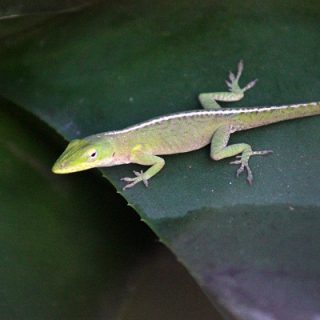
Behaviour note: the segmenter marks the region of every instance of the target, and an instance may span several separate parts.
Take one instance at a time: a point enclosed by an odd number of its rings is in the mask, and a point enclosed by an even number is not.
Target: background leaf
[[[67,13],[79,10],[84,8],[98,1],[92,0],[70,0],[66,1],[52,0],[30,0],[26,1],[18,0],[2,0],[0,4],[0,38],[9,36],[27,29],[29,29],[36,25],[40,25],[45,21],[55,15]]]
[[[2,0],[0,6],[0,15],[1,19],[15,18],[20,16],[38,14],[59,13],[72,11],[77,10],[86,6],[95,1],[91,0],[69,0],[65,1],[53,0],[30,0],[26,1],[16,0]]]
[[[225,89],[223,82],[229,69],[233,69],[242,57],[245,61],[245,73],[242,80],[243,84],[257,77],[261,81],[248,95],[234,106],[273,105],[319,100],[320,72],[318,65],[320,48],[317,12],[320,5],[314,1],[301,2],[293,1],[242,2],[182,1],[175,3],[162,1],[155,4],[145,1],[125,2],[101,4],[71,16],[58,17],[35,29],[30,34],[3,41],[0,70],[1,89],[4,96],[31,111],[52,126],[68,139],[120,128],[166,113],[199,108],[196,98],[198,93]],[[141,185],[122,194],[135,207],[144,220],[171,249],[208,293],[210,297],[239,319],[316,319],[320,314],[319,299],[319,211],[319,118],[296,121],[237,134],[231,141],[247,141],[257,149],[274,149],[274,154],[267,158],[256,158],[251,162],[256,184],[250,188],[243,180],[234,178],[234,168],[228,166],[228,161],[212,162],[208,155],[208,148],[194,153],[166,157],[166,168],[152,180],[148,191]],[[136,166],[123,166],[103,170],[104,174],[120,189],[119,178],[128,175]]]

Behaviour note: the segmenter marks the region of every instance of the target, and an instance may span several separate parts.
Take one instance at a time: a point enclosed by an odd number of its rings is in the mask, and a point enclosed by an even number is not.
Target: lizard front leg
[[[140,172],[134,171],[135,177],[125,177],[121,179],[126,182],[130,182],[122,189],[124,190],[132,187],[138,183],[138,182],[142,181],[147,188],[148,184],[148,180],[159,172],[163,167],[165,163],[164,159],[160,157],[151,154],[147,147],[141,144],[139,144],[132,149],[130,158],[132,163],[143,165],[152,166],[144,172],[141,170]]]
[[[211,144],[211,151],[210,155],[212,159],[216,160],[220,160],[228,157],[237,156],[237,160],[230,162],[230,164],[239,164],[240,166],[236,173],[238,177],[245,169],[247,172],[247,180],[251,186],[253,182],[253,175],[248,163],[251,156],[256,155],[265,155],[273,152],[271,150],[257,151],[252,151],[251,145],[244,143],[240,143],[227,146],[229,139],[231,131],[229,126],[222,126],[216,130],[213,136]]]
[[[217,101],[232,102],[241,100],[244,96],[244,92],[252,88],[256,83],[257,79],[250,82],[244,88],[240,88],[239,83],[238,83],[241,75],[243,71],[243,63],[241,60],[238,64],[238,70],[235,76],[231,71],[229,74],[229,80],[225,81],[229,89],[229,92],[200,93],[199,97],[200,102],[204,109],[213,110],[217,110],[221,108]]]

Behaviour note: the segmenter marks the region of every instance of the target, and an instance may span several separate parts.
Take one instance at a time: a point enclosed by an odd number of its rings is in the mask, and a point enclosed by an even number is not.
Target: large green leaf
[[[317,15],[320,6],[317,2],[283,1],[269,1],[257,4],[251,1],[220,2],[204,1],[156,2],[139,1],[134,4],[125,2],[100,5],[72,16],[59,17],[34,30],[30,35],[4,41],[0,55],[1,94],[36,114],[68,139],[113,129],[118,129],[161,114],[199,108],[196,97],[199,92],[223,90],[227,72],[243,57],[246,67],[242,84],[257,77],[261,80],[237,106],[286,104],[319,99],[320,73],[318,62],[320,55],[320,32]],[[253,159],[251,163],[256,182],[251,188],[241,179],[234,178],[234,168],[228,165],[228,161],[211,162],[208,149],[192,153],[167,157],[165,169],[151,180],[149,190],[140,185],[123,193],[129,204],[135,207],[144,220],[174,252],[213,299],[239,319],[315,319],[320,315],[319,269],[320,265],[319,206],[319,149],[320,139],[319,118],[313,118],[275,125],[236,135],[231,141],[247,141],[257,149],[274,149],[274,154],[270,157]],[[104,175],[121,189],[120,177],[128,176],[136,166],[123,166],[103,170]]]

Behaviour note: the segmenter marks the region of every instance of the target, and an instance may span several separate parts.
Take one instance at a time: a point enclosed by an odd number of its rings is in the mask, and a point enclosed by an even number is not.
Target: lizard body
[[[236,155],[238,159],[230,163],[241,165],[236,174],[238,175],[246,169],[248,183],[252,183],[253,177],[248,164],[249,158],[253,155],[263,155],[273,152],[269,150],[253,152],[250,145],[243,143],[227,145],[231,133],[258,127],[281,121],[320,114],[320,102],[315,102],[281,106],[245,108],[237,109],[222,109],[216,101],[236,101],[242,99],[245,92],[255,85],[256,80],[251,82],[242,89],[237,85],[244,66],[241,61],[238,66],[238,72],[236,76],[231,72],[227,84],[231,92],[205,93],[199,94],[199,99],[205,110],[188,111],[155,118],[127,128],[122,130],[112,131],[93,135],[80,140],[78,139],[71,141],[67,148],[53,166],[53,173],[69,173],[84,170],[95,167],[105,167],[123,164],[134,163],[151,166],[146,172],[134,172],[136,176],[132,178],[122,178],[128,183],[124,188],[129,188],[142,180],[147,187],[149,179],[161,170],[165,163],[159,155],[165,155],[188,152],[199,149],[211,143],[211,159],[218,160]]]

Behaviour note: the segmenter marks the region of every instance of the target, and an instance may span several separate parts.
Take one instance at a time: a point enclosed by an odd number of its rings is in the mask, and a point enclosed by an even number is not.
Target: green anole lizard
[[[144,171],[138,172],[134,171],[135,177],[126,177],[122,179],[127,183],[124,189],[130,188],[141,181],[148,187],[148,180],[155,175],[163,168],[165,161],[160,155],[164,155],[188,152],[199,149],[211,143],[210,157],[215,161],[229,157],[236,156],[236,160],[229,163],[240,165],[237,171],[237,177],[246,169],[247,175],[247,181],[252,184],[253,176],[248,163],[251,156],[270,154],[272,150],[253,151],[249,144],[241,143],[227,145],[231,133],[258,127],[281,121],[320,114],[320,102],[315,102],[291,105],[232,109],[222,109],[217,101],[231,102],[240,100],[244,97],[244,93],[255,85],[257,80],[252,81],[241,89],[238,83],[244,67],[241,60],[238,65],[238,70],[235,76],[231,71],[226,82],[230,92],[201,93],[198,98],[205,110],[187,111],[158,117],[127,128],[122,130],[106,132],[71,141],[66,149],[53,166],[52,171],[58,174],[62,174],[80,171],[96,167],[105,167],[133,163],[151,167]]]

